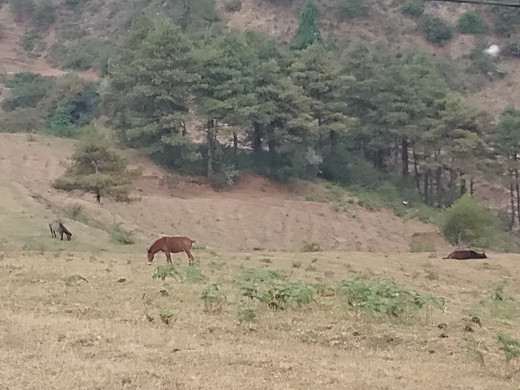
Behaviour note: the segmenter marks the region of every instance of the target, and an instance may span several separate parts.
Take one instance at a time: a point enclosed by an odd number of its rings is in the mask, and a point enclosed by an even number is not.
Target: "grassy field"
[[[451,261],[425,253],[397,254],[342,252],[291,253],[277,252],[225,253],[196,248],[197,266],[188,270],[185,254],[175,256],[177,276],[153,279],[154,270],[165,264],[164,256],[159,253],[151,267],[146,265],[145,253],[71,252],[64,250],[51,251],[0,252],[0,389],[364,389],[520,389],[519,364],[514,357],[509,362],[497,339],[498,332],[520,339],[517,300],[520,296],[518,255],[493,254],[485,261]],[[364,314],[363,301],[346,293],[344,280],[355,280],[365,287],[386,278],[412,291],[445,298],[444,310],[428,303],[420,311],[397,305],[389,311],[396,315]],[[300,286],[296,299],[291,293]]]

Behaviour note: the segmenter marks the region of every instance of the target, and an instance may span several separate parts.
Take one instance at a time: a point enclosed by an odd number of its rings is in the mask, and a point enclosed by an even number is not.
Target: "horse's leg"
[[[170,252],[164,252],[166,256],[167,262],[168,263],[172,263]]]
[[[191,266],[194,259],[194,257],[191,252],[190,249],[188,249],[185,251],[189,259],[189,265]]]
[[[64,235],[63,231],[60,231],[61,242],[62,240],[63,242],[63,233]]]

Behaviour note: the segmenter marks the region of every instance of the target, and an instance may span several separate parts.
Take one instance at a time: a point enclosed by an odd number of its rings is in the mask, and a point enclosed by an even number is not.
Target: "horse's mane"
[[[153,242],[149,248],[148,247],[147,251],[150,252],[154,250],[156,246],[158,246],[160,241],[163,240],[164,237],[162,237]]]
[[[64,232],[68,235],[72,235],[72,234],[60,221],[59,223],[60,227],[63,231]]]

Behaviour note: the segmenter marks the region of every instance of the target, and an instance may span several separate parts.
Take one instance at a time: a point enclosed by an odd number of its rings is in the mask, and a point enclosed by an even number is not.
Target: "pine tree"
[[[72,164],[61,178],[57,179],[54,184],[55,188],[66,191],[72,191],[77,190],[94,194],[99,203],[103,197],[109,197],[119,201],[127,202],[133,200],[130,196],[132,180],[139,176],[139,171],[135,170],[128,170],[126,161],[122,157],[109,147],[108,141],[93,127],[87,129],[84,139],[77,146],[72,158]]]
[[[301,50],[316,42],[322,43],[322,39],[318,24],[320,13],[317,6],[313,0],[309,0],[305,5],[299,16],[299,23],[298,28],[291,44],[291,47],[296,50]]]

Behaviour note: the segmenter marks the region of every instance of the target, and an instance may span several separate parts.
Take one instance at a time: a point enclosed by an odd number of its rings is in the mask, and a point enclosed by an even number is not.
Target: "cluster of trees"
[[[502,177],[511,194],[510,225],[520,220],[520,197],[517,152],[520,147],[520,112],[512,108],[506,110],[499,124],[494,124],[490,116],[465,104],[452,93],[437,71],[435,59],[421,51],[397,53],[382,45],[353,44],[342,52],[326,47],[318,28],[319,11],[311,0],[301,12],[299,27],[289,49],[283,48],[274,40],[259,32],[224,31],[216,23],[218,14],[201,17],[197,12],[207,0],[181,1],[175,3],[184,11],[176,13],[178,19],[138,17],[118,52],[108,63],[105,80],[99,85],[81,82],[78,78],[65,78],[50,82],[26,74],[12,80],[13,93],[2,105],[7,112],[36,109],[44,114],[38,117],[58,133],[87,121],[97,114],[98,105],[121,140],[128,145],[141,148],[162,164],[178,169],[204,174],[216,185],[230,183],[237,170],[253,170],[279,180],[295,177],[310,178],[318,176],[347,185],[378,186],[384,176],[416,189],[426,204],[440,206],[449,205],[462,194],[473,191],[474,178],[482,173]]]
[[[127,144],[143,148],[159,160],[176,168],[196,166],[211,178],[217,178],[233,164],[240,169],[252,169],[280,180],[290,177],[314,177],[318,175],[341,183],[372,185],[384,174],[393,174],[414,185],[428,205],[448,205],[462,193],[471,191],[472,179],[482,170],[491,169],[497,153],[491,117],[466,105],[453,95],[438,74],[433,57],[418,51],[400,54],[383,47],[371,47],[360,42],[339,54],[325,47],[317,33],[314,40],[294,39],[294,44],[299,50],[285,51],[273,40],[257,32],[222,32],[193,42],[172,20],[142,17],[136,21],[119,55],[110,65],[101,105],[115,130]],[[190,124],[197,120],[204,132],[205,142],[201,147],[192,141],[199,136]]]

